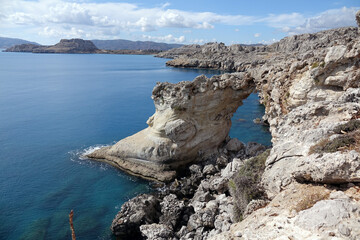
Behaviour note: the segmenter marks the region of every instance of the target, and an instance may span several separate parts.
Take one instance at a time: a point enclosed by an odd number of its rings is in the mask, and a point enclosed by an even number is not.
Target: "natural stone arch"
[[[196,78],[191,82],[185,81],[174,84],[170,83],[157,83],[153,90],[152,95],[156,110],[155,114],[148,119],[147,128],[133,135],[121,140],[114,145],[100,149],[88,155],[92,158],[100,159],[128,172],[142,177],[164,181],[169,181],[175,177],[177,168],[190,162],[195,161],[217,152],[218,146],[227,138],[231,125],[231,118],[233,114],[247,97],[255,90],[255,84],[252,77],[244,73],[233,73],[216,76],[209,78],[203,75]]]

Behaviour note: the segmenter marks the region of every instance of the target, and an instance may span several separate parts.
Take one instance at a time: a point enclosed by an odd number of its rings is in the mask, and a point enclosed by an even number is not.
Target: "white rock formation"
[[[180,166],[200,159],[216,152],[219,145],[227,138],[231,125],[231,117],[247,96],[255,90],[253,79],[244,73],[234,73],[208,78],[201,75],[191,82],[181,82],[176,84],[166,83],[158,83],[154,89],[152,97],[155,103],[156,113],[147,120],[148,128],[122,140],[110,147],[105,147],[94,152],[88,157],[101,159],[129,172],[147,178],[156,179],[162,181],[168,181],[175,177],[175,170]]]

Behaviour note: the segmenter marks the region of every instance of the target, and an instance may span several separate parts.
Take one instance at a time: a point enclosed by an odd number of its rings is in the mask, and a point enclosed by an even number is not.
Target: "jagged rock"
[[[201,163],[191,166],[189,171],[191,175],[174,181],[172,192],[180,198],[186,197],[184,213],[176,228],[176,237],[182,239],[233,239],[239,237],[246,239],[326,239],[333,237],[340,239],[356,239],[360,237],[359,226],[360,193],[358,185],[360,181],[359,146],[349,144],[330,152],[314,152],[314,146],[342,137],[350,136],[348,132],[334,131],[339,125],[360,117],[360,45],[358,28],[350,27],[325,31],[317,33],[291,36],[269,46],[243,47],[212,43],[203,46],[195,45],[172,51],[178,58],[167,63],[174,66],[212,68],[243,72],[222,75],[208,79],[204,77],[197,78],[193,83],[158,84],[152,93],[156,108],[156,114],[148,120],[149,128],[126,140],[122,140],[116,145],[94,153],[118,163],[121,150],[124,144],[151,136],[158,140],[156,146],[150,141],[144,143],[140,142],[140,148],[133,148],[135,160],[127,159],[137,166],[143,164],[137,160],[140,155],[145,162],[137,173],[153,178],[160,169],[160,175],[165,175],[177,167],[175,163],[185,164],[186,160],[194,160],[214,152],[206,148],[215,149],[221,145],[221,152],[206,164],[213,164],[216,158],[216,168],[221,172],[211,173],[210,166],[203,169]],[[269,201],[256,200],[247,205],[245,218],[242,222],[229,225],[234,221],[233,216],[234,202],[223,193],[228,193],[228,180],[243,164],[244,158],[256,155],[265,150],[264,146],[250,142],[238,155],[226,147],[227,137],[206,138],[208,131],[199,126],[210,126],[209,122],[200,120],[203,112],[226,129],[231,113],[214,103],[225,100],[220,97],[228,96],[225,102],[235,104],[234,95],[240,101],[245,95],[244,88],[255,90],[252,82],[256,82],[256,88],[266,109],[264,120],[269,123],[273,143],[259,187],[264,187],[265,193],[264,198],[269,196]],[[145,151],[152,145],[151,156]],[[208,98],[210,92],[216,95],[214,99]],[[197,102],[199,108],[194,108],[192,101]],[[200,141],[200,137],[204,138],[209,146]],[[321,184],[340,184],[329,187]],[[203,130],[205,135],[199,135],[199,129]],[[169,153],[176,157],[170,160]],[[201,105],[206,102],[207,106]]]
[[[225,177],[219,176],[215,176],[211,178],[210,179],[210,190],[217,192],[217,193],[221,194],[227,191],[228,189],[228,181],[229,179]]]
[[[129,172],[138,175],[163,181],[169,181],[175,177],[175,169],[192,161],[203,158],[217,152],[217,148],[226,138],[231,126],[231,116],[242,103],[242,99],[244,99],[254,90],[255,86],[251,78],[242,73],[235,73],[218,76],[214,76],[210,79],[201,75],[191,82],[181,82],[176,84],[166,83],[158,83],[154,89],[152,97],[155,104],[156,112],[147,122],[149,127],[135,134],[120,141],[113,146],[100,149],[88,155],[92,158],[101,159]]]
[[[360,28],[360,12],[359,10],[356,14],[356,18],[357,24]]]
[[[350,39],[354,39],[358,36],[357,27],[344,27],[315,33],[290,36],[283,39],[273,44],[266,46],[241,46],[237,44],[226,47],[223,43],[209,43],[202,45],[189,45],[158,54],[159,57],[174,58],[165,64],[176,67],[186,67],[209,68],[234,71],[248,71],[253,69],[257,70],[262,67],[265,63],[270,62],[273,66],[285,62],[285,57],[292,57],[294,52],[298,52],[296,56],[301,56],[301,59],[307,59],[313,55],[313,51],[320,48],[330,47],[338,45],[345,45]],[[260,73],[261,74],[267,70],[265,70]]]
[[[216,173],[217,171],[213,164],[209,164],[205,166],[204,165],[203,174],[206,175],[210,175]]]
[[[172,229],[174,229],[178,223],[180,219],[183,210],[185,206],[183,201],[178,200],[176,195],[172,194],[169,194],[171,195],[166,196],[160,204],[161,206],[161,212],[162,214],[160,218],[160,223],[164,224],[168,226]]]
[[[172,229],[167,225],[162,224],[158,224],[154,223],[155,224],[149,224],[140,226],[140,230],[143,235],[144,236],[149,240],[167,240],[172,239],[173,235]]]
[[[190,205],[193,206],[195,212],[199,211],[199,210],[204,208],[209,201],[214,199],[214,198],[208,191],[204,191],[203,189],[199,187],[191,200]]]
[[[212,240],[227,240],[234,239],[240,232],[242,238],[247,239],[329,239],[329,236],[334,236],[338,239],[358,239],[360,235],[359,221],[358,223],[360,205],[357,199],[360,199],[360,194],[358,186],[352,191],[349,189],[345,192],[339,191],[330,193],[330,191],[324,187],[320,186],[314,186],[303,184],[291,183],[284,191],[279,194],[266,206],[255,211],[249,215],[241,222],[232,225],[229,231],[223,232],[210,238]],[[351,191],[353,193],[350,198]]]
[[[160,208],[158,199],[152,195],[146,194],[141,194],[130,200],[126,202],[122,205],[121,209],[112,222],[111,229],[115,236],[122,238],[139,238],[140,234],[139,226],[146,224],[151,224],[158,221],[160,213]]]
[[[225,168],[221,170],[221,176],[225,178],[230,179],[233,175],[234,173],[238,171],[240,167],[244,164],[242,160],[238,158],[234,158],[232,162],[228,163],[226,167]]]
[[[254,142],[251,142],[247,143],[245,150],[246,155],[250,157],[256,156],[257,155],[261,153],[266,150],[266,147],[264,145]]]
[[[228,159],[226,157],[222,156],[218,157],[216,160],[216,164],[218,168],[222,168],[226,166],[228,163]]]
[[[202,170],[202,167],[200,165],[196,164],[192,164],[189,168],[190,172],[194,174],[201,174]]]
[[[356,239],[360,237],[360,223],[358,222],[348,221],[351,219],[360,219],[360,205],[354,202],[342,192],[334,196],[329,195],[331,199],[317,202],[314,206],[310,208],[300,212],[294,219],[294,224],[303,228],[310,231],[318,231],[324,229],[338,229],[338,232],[344,237],[350,237],[350,234],[352,239]]]
[[[216,214],[217,216],[218,206],[218,202],[214,200],[212,200],[207,203],[205,208],[198,211],[191,215],[189,220],[187,226],[190,231],[205,227],[208,228],[213,228],[214,226],[214,222]]]
[[[227,144],[225,147],[228,151],[232,151],[237,152],[244,148],[245,146],[241,141],[236,138],[232,138]]]
[[[269,203],[265,200],[261,199],[255,199],[257,200],[252,200],[247,206],[244,212],[243,216],[245,217],[258,209],[262,208],[263,207],[267,205],[265,204]]]

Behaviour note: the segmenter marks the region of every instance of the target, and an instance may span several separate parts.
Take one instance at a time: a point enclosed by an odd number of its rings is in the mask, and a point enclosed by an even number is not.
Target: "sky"
[[[62,38],[102,39],[106,40],[121,39],[188,44],[202,44],[208,42],[223,42],[228,45],[237,43],[250,44],[258,43],[269,44],[289,35],[315,32],[328,29],[347,26],[356,26],[355,14],[360,8],[360,0],[303,0],[299,1],[285,0],[185,0],[140,0],[136,1],[96,0],[0,0],[0,37],[8,37],[19,38],[44,44],[55,44]]]

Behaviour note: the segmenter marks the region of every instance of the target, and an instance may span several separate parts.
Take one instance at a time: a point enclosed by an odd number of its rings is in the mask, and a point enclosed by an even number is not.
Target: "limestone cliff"
[[[112,164],[131,173],[147,178],[156,179],[162,181],[169,181],[175,177],[175,170],[179,167],[216,152],[219,145],[227,138],[231,125],[231,118],[233,114],[242,103],[243,99],[247,98],[250,93],[254,91],[255,85],[252,78],[243,73],[235,73],[216,76],[209,78],[201,75],[191,82],[181,82],[176,84],[166,83],[158,83],[155,87],[152,94],[156,110],[155,114],[147,120],[148,128],[122,140],[110,147],[100,149],[90,154],[91,158],[103,159]]]
[[[245,220],[232,226],[230,230],[210,239],[356,239],[360,238],[359,210],[360,206],[360,147],[360,64],[360,39],[357,28],[342,28],[323,32],[289,37],[271,46],[276,51],[261,65],[247,69],[256,83],[266,109],[265,119],[269,122],[272,136],[273,147],[266,163],[266,168],[262,178],[262,184],[271,203],[247,216]]]
[[[176,84],[160,83],[154,88],[153,97],[157,112],[148,121],[148,128],[109,147],[94,152],[91,157],[104,158],[113,164],[144,176],[165,180],[171,179],[176,174],[170,170],[204,155],[214,153],[227,135],[230,125],[230,116],[247,96],[256,88],[266,109],[264,120],[269,123],[273,146],[261,167],[263,174],[256,179],[263,190],[262,199],[252,199],[251,192],[246,196],[249,200],[242,216],[244,220],[236,224],[231,212],[235,205],[236,196],[228,196],[227,182],[236,174],[251,174],[251,167],[257,167],[254,160],[245,160],[251,155],[244,145],[234,140],[229,141],[216,160],[216,164],[192,165],[189,169],[192,173],[189,178],[184,177],[171,183],[170,187],[177,196],[166,197],[159,203],[163,216],[139,227],[138,233],[151,239],[334,239],[360,239],[360,38],[358,28],[350,27],[289,37],[269,46],[246,47],[237,45],[228,47],[223,44],[211,43],[203,46],[195,45],[163,53],[163,57],[176,57],[167,64],[172,66],[210,68],[238,71],[209,79],[202,76],[191,82],[183,82]],[[172,226],[168,221],[160,220],[169,215],[169,202],[175,202],[176,221],[180,221],[181,225]],[[114,222],[114,226],[124,227],[127,209],[127,204]],[[186,206],[186,215],[178,213]],[[251,166],[241,173],[242,166]],[[358,11],[357,22],[360,17]],[[184,201],[189,197],[189,202]]]
[[[266,161],[266,166],[261,182],[270,203],[260,205],[244,215],[245,220],[231,226],[230,230],[218,235],[206,236],[211,239],[360,239],[360,224],[358,220],[360,216],[360,92],[360,38],[358,28],[349,27],[330,30],[312,34],[306,34],[288,37],[270,46],[248,47],[233,45],[228,47],[223,44],[212,43],[201,46],[192,46],[171,50],[167,53],[162,53],[163,57],[175,57],[166,64],[177,67],[187,67],[210,68],[243,72],[253,78],[266,110],[264,118],[270,125],[273,147]],[[249,209],[257,205],[255,200],[248,205]],[[359,23],[360,11],[356,16]]]

